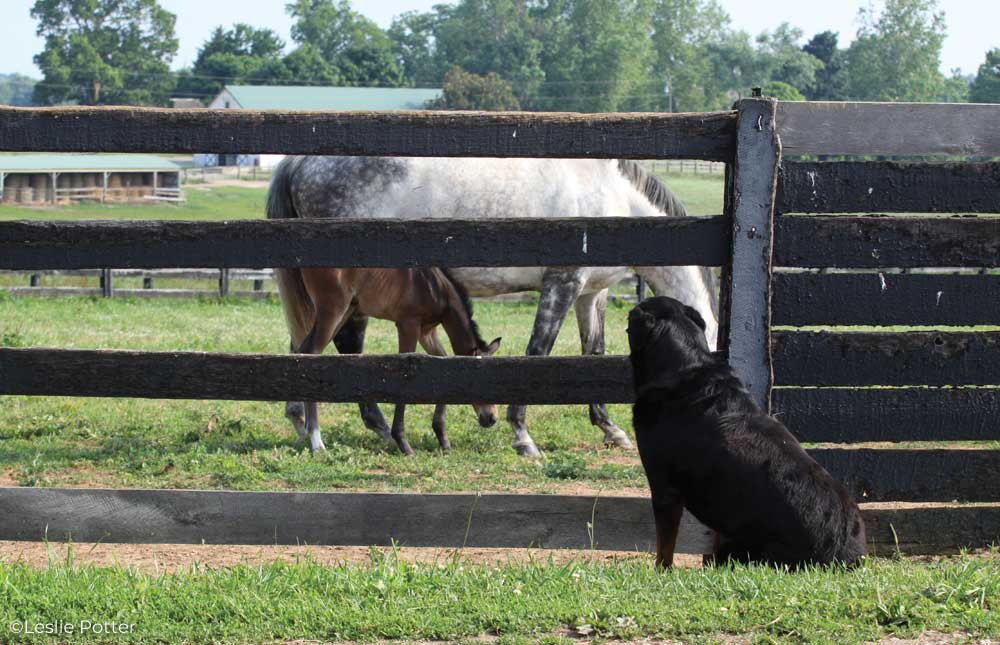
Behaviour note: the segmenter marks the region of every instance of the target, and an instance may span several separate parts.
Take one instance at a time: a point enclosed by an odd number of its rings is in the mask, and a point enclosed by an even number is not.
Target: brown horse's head
[[[485,428],[493,427],[497,420],[497,404],[474,403],[473,408],[477,415],[478,420],[481,426]],[[488,344],[481,343],[477,349],[473,351],[472,356],[480,358],[488,357],[494,355],[500,347],[501,339],[499,336]]]

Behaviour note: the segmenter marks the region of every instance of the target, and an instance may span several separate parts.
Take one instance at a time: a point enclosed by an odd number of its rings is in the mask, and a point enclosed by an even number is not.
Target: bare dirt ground
[[[194,566],[217,568],[242,564],[259,565],[277,561],[292,563],[307,560],[328,565],[349,564],[366,564],[370,562],[372,549],[367,547],[321,546],[240,546],[169,544],[139,544],[49,543],[0,541],[0,561],[25,563],[38,568],[65,564],[70,558],[78,566],[128,566],[147,573],[163,573],[189,569]],[[488,549],[477,548],[455,549],[398,547],[397,556],[407,562],[444,563],[457,556],[460,560],[481,564],[502,564],[510,562],[553,562],[560,564],[572,561],[595,562],[612,562],[628,560],[652,560],[652,554],[589,550]],[[701,556],[676,556],[675,566],[696,567],[701,565]],[[383,554],[390,549],[378,548]]]

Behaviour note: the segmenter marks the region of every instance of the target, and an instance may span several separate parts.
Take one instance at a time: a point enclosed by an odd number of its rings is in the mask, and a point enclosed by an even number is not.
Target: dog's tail
[[[291,347],[293,351],[302,343],[312,326],[315,315],[314,303],[304,283],[301,270],[297,268],[275,268],[275,275],[279,293],[291,340]],[[293,219],[299,217],[292,198],[291,189],[292,180],[296,171],[302,162],[303,157],[286,157],[278,165],[273,174],[268,193],[266,210],[268,219]]]

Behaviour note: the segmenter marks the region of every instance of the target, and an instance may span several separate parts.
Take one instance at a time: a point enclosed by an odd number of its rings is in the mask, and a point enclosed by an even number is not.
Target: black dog
[[[864,556],[866,536],[861,513],[846,489],[803,450],[797,440],[781,423],[760,411],[722,356],[709,350],[704,335],[705,323],[697,311],[671,298],[659,297],[645,301],[630,312],[628,331],[637,396],[632,415],[639,451],[650,486],[657,532],[657,564],[670,567],[683,507],[716,532],[715,561],[731,560],[796,566],[807,563],[851,563]]]

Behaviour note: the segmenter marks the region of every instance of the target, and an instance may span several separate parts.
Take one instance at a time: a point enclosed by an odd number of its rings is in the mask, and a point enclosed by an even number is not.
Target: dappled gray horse
[[[686,216],[684,207],[668,188],[633,161],[538,159],[323,157],[287,157],[275,170],[268,197],[268,219],[307,218],[462,218],[469,219],[644,216]],[[604,319],[608,287],[626,277],[629,267],[455,268],[451,272],[472,296],[487,296],[526,291],[540,291],[540,299],[526,354],[549,355],[569,308],[575,307],[584,354],[604,354]],[[706,320],[709,344],[716,346],[718,305],[713,273],[704,267],[681,266],[677,267],[634,267],[657,295],[669,295],[697,309]],[[361,353],[368,318],[356,315],[343,327],[333,341],[340,353]],[[524,405],[510,405],[507,416],[515,434],[513,445],[522,456],[539,454],[527,429]],[[590,421],[604,432],[604,443],[631,449],[629,438],[612,422],[603,403],[591,403]],[[296,337],[296,316],[289,310],[289,295],[301,278],[299,269],[277,269],[278,284],[292,336]],[[359,404],[366,427],[383,434],[388,431],[385,420],[376,403]],[[285,412],[295,421],[302,412],[302,403],[289,402]]]

